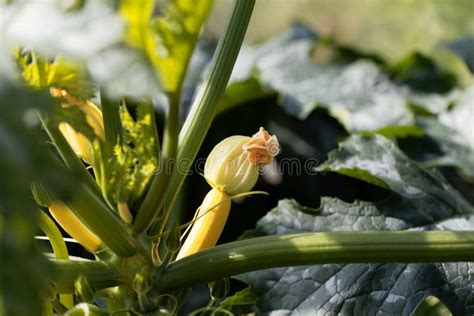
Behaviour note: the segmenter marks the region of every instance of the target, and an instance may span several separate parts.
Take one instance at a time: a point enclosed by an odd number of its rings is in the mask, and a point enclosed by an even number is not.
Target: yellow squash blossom
[[[277,138],[271,135],[261,127],[258,132],[251,137],[238,135],[226,138],[214,147],[206,161],[204,175],[212,188],[204,199],[196,214],[194,224],[177,256],[177,260],[214,246],[221,234],[228,217],[230,209],[230,196],[247,192],[251,190],[257,181],[259,173],[259,167],[270,163],[280,150]]]

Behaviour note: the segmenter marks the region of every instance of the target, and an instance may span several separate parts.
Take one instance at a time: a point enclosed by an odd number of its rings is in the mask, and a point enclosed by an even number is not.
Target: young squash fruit
[[[56,221],[70,236],[76,240],[89,251],[92,252],[98,250],[101,244],[101,240],[83,224],[80,220],[69,208],[65,203],[59,200],[56,200],[51,203],[48,208],[52,216]]]
[[[51,215],[60,226],[73,238],[77,241],[89,251],[94,252],[100,248],[101,242],[100,238],[91,231],[74,213],[67,204],[60,200],[48,189],[42,184],[38,182],[34,182],[31,186],[31,191],[34,199],[38,205],[48,208]]]
[[[257,181],[260,167],[269,164],[280,151],[278,140],[261,127],[259,131],[251,137],[237,135],[226,138],[216,145],[207,158],[204,171],[204,176],[212,188],[204,199],[196,214],[194,223],[186,239],[177,256],[177,260],[211,247],[215,246],[223,230],[229,214],[231,196],[249,192]]]

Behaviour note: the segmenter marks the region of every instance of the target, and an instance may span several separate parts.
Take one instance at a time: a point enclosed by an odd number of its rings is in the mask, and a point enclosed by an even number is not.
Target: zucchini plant
[[[455,66],[445,68],[417,52],[392,65],[379,57],[350,49],[299,25],[273,40],[241,48],[256,0],[235,0],[214,52],[201,50],[207,39],[201,34],[213,1],[104,0],[100,1],[10,1],[2,6],[2,34],[0,88],[1,109],[0,126],[0,211],[1,253],[0,314],[5,315],[172,315],[185,312],[192,288],[203,283],[209,284],[209,301],[191,313],[198,315],[282,314],[287,315],[473,314],[474,227],[472,186],[474,179],[474,139],[465,120],[473,111],[472,74],[463,59],[449,52]],[[303,201],[317,200],[317,205],[306,207],[291,199],[283,199],[238,240],[217,245],[223,231],[239,222],[252,217],[245,210],[253,199],[271,199],[274,192],[261,191],[258,179],[263,177],[284,185],[286,173],[304,180],[319,175],[330,185],[339,173],[338,192],[362,188],[384,198],[378,201],[344,200],[340,195],[320,197],[320,189],[302,180],[277,198],[289,198],[291,192],[300,192]],[[328,62],[315,62],[310,56],[319,49],[334,52]],[[324,138],[325,154],[319,157],[313,141],[319,132]],[[197,206],[182,196],[190,191],[199,196]],[[271,171],[274,166],[291,166],[294,161],[301,169]],[[204,168],[194,175],[201,155],[206,157]],[[245,282],[249,287],[236,291]]]

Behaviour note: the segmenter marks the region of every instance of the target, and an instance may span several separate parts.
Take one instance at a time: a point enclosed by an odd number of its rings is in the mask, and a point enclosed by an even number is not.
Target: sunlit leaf
[[[93,96],[93,89],[90,81],[87,80],[83,69],[71,62],[68,62],[58,57],[51,61],[46,58],[42,58],[33,51],[23,53],[18,49],[14,55],[20,68],[21,74],[26,83],[31,87],[37,89],[43,89],[56,88],[66,90],[70,95],[83,100],[87,100]]]
[[[175,92],[181,87],[187,66],[195,46],[203,23],[211,7],[212,0],[195,1],[189,0],[170,0],[160,7],[160,15],[153,17],[154,7],[154,1],[150,0],[135,1],[131,0],[122,0],[120,6],[120,11],[127,23],[126,41],[131,44],[144,50],[158,73],[165,90]]]
[[[120,114],[123,130],[123,137],[122,144],[115,145],[111,158],[106,163],[106,175],[104,179],[108,193],[114,202],[126,202],[131,206],[142,194],[146,188],[152,176],[158,167],[157,154],[156,130],[154,118],[153,108],[150,104],[142,103],[137,108],[136,121],[131,115],[124,104],[120,106]]]

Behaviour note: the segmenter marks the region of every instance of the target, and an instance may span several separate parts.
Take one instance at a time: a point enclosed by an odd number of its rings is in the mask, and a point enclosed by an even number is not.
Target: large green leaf
[[[303,25],[295,25],[292,29],[279,36],[266,42],[244,46],[237,61],[222,105],[223,109],[275,93],[279,95],[281,104],[290,115],[305,119],[317,108],[325,109],[343,125],[349,132],[368,131],[376,131],[384,135],[401,137],[422,135],[422,130],[415,125],[414,112],[437,114],[447,110],[460,94],[454,87],[458,79],[450,70],[438,64],[438,60],[415,52],[395,64],[386,71],[385,63],[378,57],[351,50],[339,44],[321,38]]]
[[[339,148],[329,153],[329,159],[318,168],[319,171],[331,171],[360,179],[391,190],[395,198],[403,200],[410,204],[410,208],[415,209],[425,214],[427,219],[440,219],[452,215],[474,212],[472,206],[437,173],[427,170],[410,159],[390,140],[382,136],[369,136],[353,135],[339,145]]]
[[[474,267],[474,263],[394,264],[334,264],[281,268],[252,272],[237,277],[250,284],[258,298],[257,305],[259,315],[281,314],[288,315],[410,315],[427,296],[435,295],[456,315],[466,315],[474,312],[474,285],[470,277],[470,272]],[[376,205],[366,202],[346,203],[334,198],[323,198],[320,209],[314,209],[303,207],[293,200],[283,200],[257,224],[257,231],[266,235],[314,231],[395,230],[405,229],[412,226],[399,218],[386,216]],[[474,230],[474,216],[461,218],[447,219],[436,224],[415,228],[419,230]],[[404,211],[418,213],[417,208],[405,208]]]
[[[281,36],[267,43],[259,44],[243,49],[237,62],[231,82],[242,82],[256,74],[261,84],[269,91],[277,92],[285,109],[292,115],[305,119],[317,107],[325,108],[349,131],[372,131],[387,128],[383,131],[388,134],[419,134],[419,130],[413,128],[414,118],[412,113],[406,106],[405,90],[392,83],[375,62],[368,60],[358,60],[350,63],[337,61],[326,63],[316,63],[311,60],[310,54],[313,49],[317,51],[315,44],[318,37],[306,28],[300,25]],[[385,110],[390,107],[390,111]]]
[[[155,1],[151,0],[136,1],[132,0],[121,0],[120,11],[127,23],[126,40],[131,44],[145,51],[155,68],[165,89],[171,92],[176,92],[180,88],[190,59],[197,41],[203,23],[212,5],[212,0],[195,1],[189,0],[168,0],[164,6],[160,7],[161,15],[155,18],[153,16]]]

